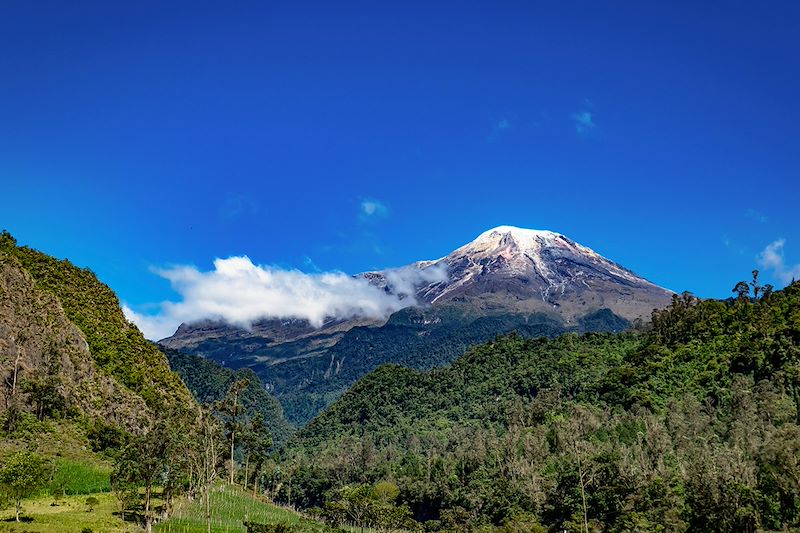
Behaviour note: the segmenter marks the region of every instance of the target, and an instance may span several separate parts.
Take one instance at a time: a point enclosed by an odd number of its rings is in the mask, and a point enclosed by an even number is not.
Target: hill
[[[152,422],[154,411],[195,405],[191,395],[179,377],[171,371],[164,355],[144,338],[137,328],[125,319],[115,293],[90,271],[26,247],[18,247],[13,237],[4,232],[0,237],[0,344],[3,356],[0,365],[4,378],[2,412],[15,405],[20,405],[41,417],[49,415],[85,414],[139,433]]]
[[[428,529],[461,530],[502,525],[506,530],[597,531],[727,531],[784,530],[800,524],[800,282],[777,293],[762,287],[728,302],[698,300],[690,295],[676,296],[668,309],[655,313],[648,332],[569,334],[551,340],[506,336],[477,347],[449,367],[423,372],[387,364],[366,376],[297,435],[284,451],[283,469],[292,473],[282,496],[305,506],[324,505],[339,487],[385,480],[397,484],[401,500]]]
[[[80,531],[81,523],[126,530],[133,519],[150,529],[156,518],[153,485],[162,484],[160,512],[168,513],[176,493],[191,484],[192,474],[187,456],[196,433],[194,421],[203,417],[200,408],[178,375],[171,371],[165,356],[125,319],[115,294],[89,270],[78,268],[66,260],[58,260],[30,248],[17,246],[11,234],[0,233],[0,369],[3,379],[0,407],[0,474],[4,493],[13,499],[12,521],[37,520],[34,529]],[[62,506],[63,495],[90,494],[81,511],[98,504],[109,512],[100,523]],[[111,497],[91,494],[112,491],[123,495],[129,512],[116,518],[109,513],[115,507]],[[60,508],[45,512],[35,497],[46,494],[51,506]],[[139,496],[138,487],[142,487],[142,508],[132,513],[130,507]],[[70,507],[80,502],[67,498]]]

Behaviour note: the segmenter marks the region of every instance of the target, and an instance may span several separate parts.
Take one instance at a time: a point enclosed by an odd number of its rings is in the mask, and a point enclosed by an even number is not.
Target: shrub
[[[98,499],[95,497],[88,497],[85,502],[88,507],[88,512],[92,512],[96,506],[100,503]]]

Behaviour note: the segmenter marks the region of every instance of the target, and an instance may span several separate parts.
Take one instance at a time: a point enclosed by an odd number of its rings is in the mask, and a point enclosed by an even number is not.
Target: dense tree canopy
[[[800,282],[779,291],[759,287],[755,278],[749,294],[737,284],[737,297],[729,301],[703,301],[688,294],[676,295],[670,308],[655,313],[650,330],[619,334],[565,335],[553,340],[506,336],[472,350],[449,367],[423,373],[392,365],[381,367],[358,382],[348,393],[300,432],[285,450],[273,487],[279,497],[307,507],[339,501],[344,488],[390,480],[399,490],[398,504],[407,506],[428,529],[456,530],[479,527],[540,527],[555,531],[732,531],[779,530],[800,525]]]
[[[250,419],[258,415],[262,425],[266,426],[277,443],[283,443],[293,431],[292,426],[286,421],[280,404],[266,389],[256,374],[251,369],[241,369],[235,370],[227,368],[216,362],[199,356],[185,354],[163,346],[159,346],[166,356],[173,371],[180,375],[198,402],[204,405],[220,405],[233,384],[244,379],[248,383],[240,394],[239,399],[244,417]]]

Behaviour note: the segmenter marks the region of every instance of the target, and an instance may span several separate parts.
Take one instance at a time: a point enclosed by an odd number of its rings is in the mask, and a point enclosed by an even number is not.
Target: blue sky
[[[800,15],[799,3],[646,2],[448,3],[366,3],[44,2],[11,1],[0,6],[0,224],[24,243],[94,270],[132,307],[147,312],[149,303],[175,298],[169,284],[150,268],[189,263],[207,271],[215,258],[246,254],[256,263],[303,270],[356,272],[439,257],[491,227],[504,224],[559,231],[665,287],[709,297],[727,297],[734,284],[758,264],[757,255],[777,240],[784,275],[800,262],[800,225],[797,220],[800,167],[800,39],[794,26]],[[765,280],[783,284],[772,270]]]

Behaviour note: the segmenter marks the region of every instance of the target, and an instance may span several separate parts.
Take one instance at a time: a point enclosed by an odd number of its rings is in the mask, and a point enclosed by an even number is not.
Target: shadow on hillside
[[[31,523],[35,520],[31,517],[27,516],[21,516],[19,520],[20,523]],[[11,517],[3,520],[1,521],[8,523],[15,523],[16,521],[15,517]]]

